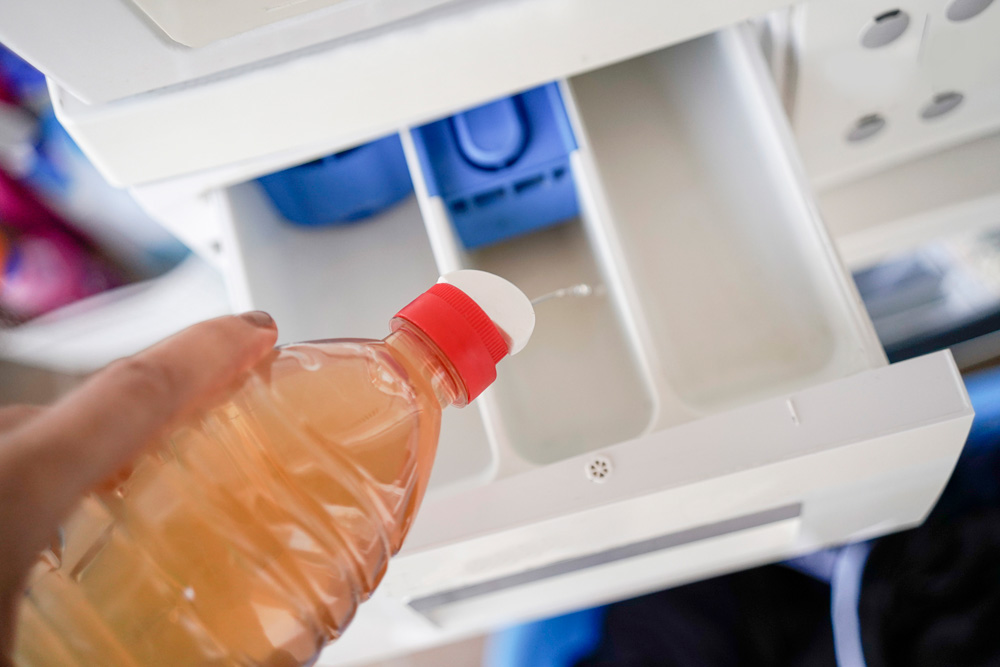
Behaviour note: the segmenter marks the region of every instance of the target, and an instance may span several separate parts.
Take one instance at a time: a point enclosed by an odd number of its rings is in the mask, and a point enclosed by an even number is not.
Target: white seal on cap
[[[476,302],[498,328],[508,344],[509,354],[515,354],[525,347],[532,334],[535,322],[535,313],[530,301],[523,292],[509,281],[490,273],[477,270],[460,270],[447,273],[440,278],[438,282],[449,284],[459,289]]]

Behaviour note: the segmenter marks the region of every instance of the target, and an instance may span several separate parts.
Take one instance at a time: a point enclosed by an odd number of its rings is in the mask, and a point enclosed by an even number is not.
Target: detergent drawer
[[[681,4],[641,0],[356,0],[347,3],[328,0],[233,0],[208,3],[183,0],[79,0],[68,8],[59,0],[38,0],[30,3],[6,3],[0,9],[0,41],[17,50],[50,77],[57,113],[66,127],[108,179],[122,186],[141,184],[286,152],[290,159],[310,159],[470,105],[625,59],[758,15],[783,4],[780,0],[709,0]],[[260,20],[276,21],[193,49],[174,42],[138,9],[141,4],[200,30],[215,31]],[[200,12],[213,13],[213,20],[184,20]]]
[[[262,308],[274,313],[285,340],[344,335],[382,335],[386,318],[439,273],[467,267],[492,271],[513,281],[538,301],[536,334],[523,353],[505,362],[497,382],[469,409],[447,413],[430,492],[402,552],[347,634],[325,652],[320,664],[346,664],[439,643],[513,622],[597,604],[910,526],[923,519],[937,498],[961,450],[973,413],[948,352],[890,366],[815,207],[784,115],[756,44],[742,28],[733,28],[559,81],[556,86],[573,139],[562,162],[480,196],[448,194],[428,155],[426,124],[398,132],[416,196],[361,223],[315,228],[290,226],[253,180],[213,191],[223,262],[235,309]],[[571,177],[578,205],[567,219],[499,242],[477,245],[457,230],[469,207],[492,206],[526,194],[528,186],[559,188]]]
[[[267,309],[279,323],[281,341],[384,335],[388,318],[443,272],[468,267],[496,272],[537,298],[537,331],[526,350],[503,364],[498,381],[467,409],[447,411],[428,495],[405,546],[348,631],[321,656],[320,665],[346,665],[398,654],[520,621],[614,600],[911,526],[926,517],[951,473],[972,421],[972,409],[948,351],[889,366],[863,306],[818,213],[783,109],[757,43],[743,26],[710,32],[781,5],[773,0],[686,3],[586,0],[414,0],[330,43],[332,16],[375,5],[345,2],[191,50],[167,42],[124,0],[89,0],[67,8],[41,0],[4,6],[0,37],[47,67],[58,115],[99,168],[193,247],[224,280],[229,310]],[[432,155],[433,127],[501,95],[546,96],[559,141],[527,171],[484,190],[450,189]],[[381,136],[398,143],[397,165],[415,194],[349,225],[292,225],[258,177],[352,151]],[[502,239],[502,226],[530,219],[534,230]],[[83,26],[121,26],[96,42]],[[519,211],[523,219],[504,219],[493,206]],[[541,217],[535,197],[560,214]],[[87,48],[71,48],[74,33],[86,37]],[[58,25],[36,20],[38,15],[61,17]],[[486,235],[468,224],[494,224]]]

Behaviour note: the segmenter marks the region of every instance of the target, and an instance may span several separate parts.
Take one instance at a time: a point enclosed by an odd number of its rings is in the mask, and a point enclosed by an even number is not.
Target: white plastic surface
[[[933,240],[975,231],[1000,228],[1000,133],[994,133],[984,137],[923,155],[872,174],[818,192],[818,201],[826,225],[836,239],[841,255],[852,267],[863,267],[890,255],[906,251]]]
[[[337,4],[335,10],[342,23],[350,23],[362,8],[368,19],[364,26],[370,28],[436,3],[418,2],[411,0],[292,0],[215,0],[209,3],[202,0],[131,0],[172,39],[188,47],[199,47],[258,28]]]
[[[170,38],[130,0],[79,0],[68,4],[59,0],[0,3],[0,40],[88,104],[100,104],[242,68],[351,35],[370,31],[454,0],[300,0],[282,1],[232,0],[204,2],[177,0],[143,0],[144,5],[160,7],[153,12],[180,37],[187,31],[193,42],[229,33],[235,36],[198,48],[186,48]],[[263,27],[241,34],[234,33],[252,27],[254,22]],[[278,25],[264,26],[272,19],[278,19]],[[184,10],[202,13],[197,18]],[[263,17],[259,11],[262,4],[266,6]],[[201,23],[210,16],[211,23]],[[275,8],[266,12],[267,4]]]
[[[814,182],[821,187],[835,186],[941,148],[954,145],[1000,128],[1000,7],[996,2],[970,20],[952,21],[945,16],[952,0],[908,0],[887,4],[879,0],[815,0],[796,6],[791,47],[794,60],[794,75],[789,78],[792,120],[803,158]],[[877,16],[896,8],[910,15],[909,26],[899,38],[879,49],[864,48],[858,39],[863,29]],[[860,142],[847,142],[845,136],[857,119],[875,113],[886,119],[883,130]],[[920,115],[935,96],[955,92],[964,96],[960,104],[947,114],[928,119]]]
[[[155,29],[129,15],[124,0],[80,0],[65,6],[61,0],[0,3],[0,40],[53,60],[43,68],[58,76],[57,114],[79,143],[111,182],[133,185],[295,150],[308,150],[305,161],[382,136],[402,126],[434,119],[497,97],[627,58],[724,26],[783,4],[780,0],[705,0],[680,4],[644,0],[463,0],[379,30],[358,33],[348,39],[316,44],[339,36],[339,26],[320,19],[326,10],[190,52],[149,39]],[[238,67],[309,44],[316,46],[250,67]],[[97,104],[137,90],[158,89],[114,104]],[[86,81],[100,86],[100,91],[82,89]],[[309,39],[292,29],[292,24],[309,32]],[[236,66],[228,75],[203,78]],[[195,78],[189,85],[159,88]]]
[[[349,631],[323,653],[319,665],[353,665],[517,622],[591,606],[713,575],[801,554],[843,541],[862,540],[921,522],[944,486],[970,427],[973,411],[949,354],[944,352],[867,372],[625,442],[605,450],[615,461],[615,475],[604,484],[592,484],[582,472],[584,455],[458,494],[430,498],[422,509],[403,553],[393,561],[381,590],[363,606]],[[435,608],[426,617],[408,606],[407,601],[435,591],[496,580],[506,575],[729,518],[801,501],[799,518],[550,577],[524,586],[503,588]]]
[[[521,290],[510,282],[493,274],[482,271],[468,270],[460,270],[447,273],[440,278],[438,282],[449,284],[459,289],[475,301],[500,330],[507,341],[509,354],[514,355],[521,351],[529,341],[535,324],[535,314],[531,303]]]

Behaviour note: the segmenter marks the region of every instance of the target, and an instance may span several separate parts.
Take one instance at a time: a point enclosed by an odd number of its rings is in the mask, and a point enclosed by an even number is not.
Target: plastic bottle
[[[453,272],[398,313],[385,340],[334,340],[282,346],[256,368],[232,395],[157,445],[116,489],[89,495],[63,528],[60,542],[44,553],[30,579],[20,612],[15,659],[21,665],[98,665],[102,667],[166,665],[310,665],[324,644],[336,638],[380,581],[390,556],[399,550],[424,493],[436,449],[442,407],[468,403],[496,378],[495,363],[524,346],[535,321],[530,303],[516,287],[498,277],[478,271]]]

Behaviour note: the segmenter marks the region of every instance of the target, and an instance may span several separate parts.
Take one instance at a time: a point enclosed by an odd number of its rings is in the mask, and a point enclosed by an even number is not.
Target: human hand
[[[273,320],[266,313],[253,312],[238,316],[227,316],[197,324],[134,356],[114,362],[51,407],[19,405],[0,410],[0,665],[8,662],[13,649],[14,623],[26,578],[40,552],[81,497],[130,464],[157,435],[231,385],[270,351],[276,342],[277,330]]]

